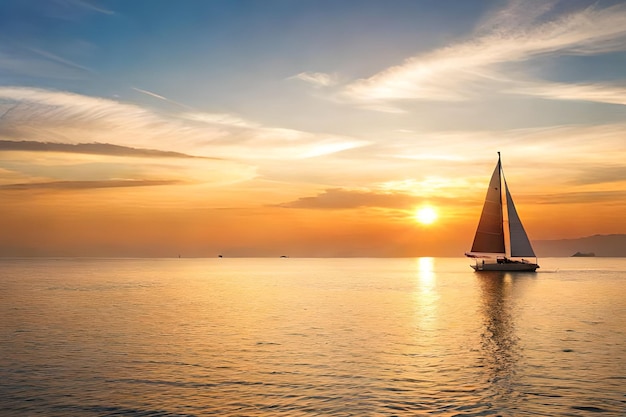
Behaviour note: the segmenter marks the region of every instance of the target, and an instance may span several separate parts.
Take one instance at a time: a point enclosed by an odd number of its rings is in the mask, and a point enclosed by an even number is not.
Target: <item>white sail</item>
[[[510,257],[536,257],[532,247],[515,207],[505,179],[505,182],[507,212],[509,221],[510,249]]]
[[[505,253],[505,247],[503,227],[501,188],[500,161],[498,163],[492,175],[487,192],[483,208],[471,251],[473,253]]]

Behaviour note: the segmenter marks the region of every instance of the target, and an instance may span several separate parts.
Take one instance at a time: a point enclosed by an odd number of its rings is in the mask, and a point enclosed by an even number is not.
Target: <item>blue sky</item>
[[[287,80],[298,73],[333,73],[347,81],[368,76],[384,69],[390,63],[401,63],[407,56],[429,49],[472,25],[468,15],[478,17],[482,10],[457,1],[457,7],[443,7],[441,2],[364,2],[222,1],[117,1],[94,3],[67,1],[35,2],[4,2],[1,26],[5,60],[15,60],[16,71],[4,64],[3,77],[12,84],[38,86],[139,102],[148,106],[162,105],[137,94],[133,87],[154,91],[175,101],[207,111],[249,112],[251,116],[281,119],[280,112],[291,112],[294,100],[304,100],[320,107],[328,107],[328,103],[316,103],[300,83]]]
[[[591,83],[621,81],[625,59],[622,48],[614,45],[606,51],[577,51],[585,42],[566,38],[544,51],[532,45],[518,55],[503,56],[474,69],[486,73],[469,75],[464,86],[449,82],[434,88],[429,95],[409,93],[399,100],[416,99],[403,105],[403,112],[413,109],[418,115],[397,118],[362,110],[367,97],[361,96],[349,103],[336,97],[358,83],[414,58],[500,36],[500,40],[527,33],[538,36],[542,26],[591,7],[601,13],[611,7],[623,14],[620,2],[446,1],[181,1],[3,1],[0,22],[1,55],[0,68],[3,84],[46,88],[136,103],[147,107],[169,110],[167,102],[137,91],[148,91],[203,112],[237,113],[260,122],[307,130],[327,124],[334,131],[357,134],[372,130],[365,121],[375,119],[380,126],[413,129],[416,125],[445,130],[449,117],[431,107],[453,102],[450,113],[460,128],[544,126],[573,120],[616,121],[623,115],[620,111],[607,110],[596,100],[556,100],[554,96],[511,94],[488,77],[505,76],[530,82]],[[321,88],[313,78],[295,78],[300,74],[327,74],[334,85]],[[486,122],[485,117],[503,104],[513,105],[511,114]],[[606,38],[600,33],[594,44],[624,41],[620,30]],[[480,107],[466,99],[473,87],[480,96]],[[337,119],[338,112],[345,112],[352,123]],[[378,107],[395,106],[388,99]],[[419,120],[419,113],[429,113],[427,120]],[[571,32],[590,29],[573,26]],[[498,65],[498,74],[487,73]],[[511,47],[502,41],[502,49]]]
[[[480,204],[482,189],[498,151],[502,151],[511,182],[517,185],[537,219],[529,225],[543,238],[626,231],[623,214],[626,186],[626,1],[488,0],[339,1],[251,0],[173,1],[151,0],[2,0],[0,10],[0,186],[30,188],[72,183],[72,190],[109,185],[157,188],[189,197],[198,187],[213,197],[206,207],[294,207],[319,201],[354,199],[353,208],[389,209],[385,215],[396,219],[424,201],[439,202],[451,222],[471,213],[449,201],[451,195],[470,204]],[[65,146],[64,151],[30,151],[43,143],[70,145],[96,143],[121,147],[183,154],[194,158],[110,156],[113,148],[104,147],[90,157]],[[559,204],[588,204],[587,211],[600,211],[607,222],[601,225],[577,217],[578,228],[538,219],[540,210],[555,210]],[[386,207],[379,195],[396,194],[413,202],[397,208],[397,198]],[[31,143],[17,153],[14,141]]]

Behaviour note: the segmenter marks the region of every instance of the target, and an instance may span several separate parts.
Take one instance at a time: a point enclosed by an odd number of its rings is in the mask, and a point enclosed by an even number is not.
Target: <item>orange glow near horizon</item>
[[[352,257],[461,256],[470,247],[481,210],[483,189],[470,199],[466,193],[432,204],[417,205],[417,209],[362,207],[364,198],[371,198],[371,204],[404,204],[409,201],[395,200],[394,194],[320,193],[309,200],[297,200],[300,195],[315,196],[316,191],[287,187],[272,188],[262,183],[247,183],[223,187],[203,187],[184,184],[163,186],[86,189],[0,189],[0,209],[0,256],[130,256],[153,257],[212,257],[218,255],[243,257],[288,255],[292,257]],[[531,240],[561,239],[623,232],[625,203],[608,205],[601,202],[552,202],[535,201],[526,194],[521,194],[516,206]],[[283,205],[289,201],[298,202],[301,206]]]
[[[169,175],[186,161],[157,158],[139,168],[140,159],[106,155],[85,157],[59,153],[0,153],[12,167],[32,166],[37,175],[19,177],[5,169],[5,185],[0,188],[0,256],[71,256],[212,257],[218,255],[244,257],[288,255],[292,257],[378,257],[461,256],[470,247],[480,214],[492,161],[462,176],[452,173],[444,191],[434,192],[416,186],[414,181],[404,181],[402,186],[388,182],[385,188],[375,179],[354,177],[350,180],[364,185],[360,187],[319,186],[314,183],[280,182],[261,177],[248,177],[258,169],[242,164],[193,160],[184,176]],[[612,198],[626,183],[613,181],[609,184],[576,186],[565,181],[537,182],[522,176],[525,171],[512,162],[508,182],[513,189],[516,206],[531,240],[547,240],[626,232],[623,214],[626,210],[626,200]],[[294,171],[284,175],[309,175],[308,165],[321,160],[291,163]],[[235,175],[239,165],[245,175]],[[216,181],[205,182],[214,173]]]

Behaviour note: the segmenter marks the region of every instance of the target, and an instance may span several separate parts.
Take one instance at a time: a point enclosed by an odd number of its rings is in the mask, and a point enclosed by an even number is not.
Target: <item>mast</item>
[[[509,200],[505,198],[509,194],[506,181],[502,167],[500,151],[498,151],[498,164],[500,172],[501,186],[499,196],[501,201],[500,205],[502,212],[503,242],[504,240],[504,252],[505,258],[511,258],[511,235],[509,219],[508,212],[508,204]],[[505,196],[503,199],[503,195]]]

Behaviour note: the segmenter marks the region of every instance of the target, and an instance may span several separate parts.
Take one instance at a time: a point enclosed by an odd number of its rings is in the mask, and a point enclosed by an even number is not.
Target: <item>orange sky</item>
[[[361,256],[461,256],[471,245],[491,167],[485,166],[485,177],[476,189],[453,193],[448,198],[437,195],[427,198],[405,192],[333,189],[303,192],[297,189],[274,191],[261,181],[251,180],[249,185],[209,187],[201,185],[163,185],[90,189],[72,189],[67,183],[56,189],[5,189],[0,192],[3,203],[0,207],[0,252],[5,256],[133,256],[188,257],[241,256],[273,256],[288,255],[294,257]],[[542,192],[535,194],[520,194],[516,197],[519,212],[532,239],[570,238],[599,233],[626,232],[622,213],[626,212],[626,200],[608,201],[596,196],[591,202],[575,193],[554,194]],[[431,225],[419,224],[412,213],[425,202],[437,210],[438,219]],[[521,180],[508,178],[511,189],[529,189],[515,184]]]

